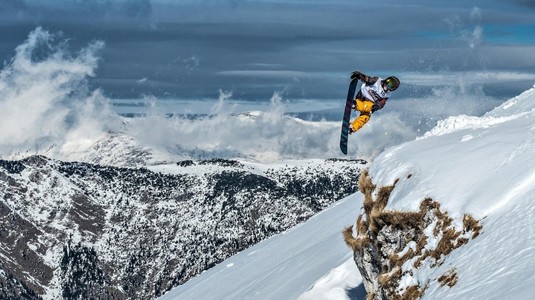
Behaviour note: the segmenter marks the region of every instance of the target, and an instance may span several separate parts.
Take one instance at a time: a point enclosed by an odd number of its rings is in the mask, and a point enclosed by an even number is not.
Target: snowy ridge
[[[426,196],[436,199],[445,199],[440,202],[452,213],[471,212],[483,218],[506,202],[504,197],[523,180],[531,177],[532,171],[530,158],[534,150],[535,111],[531,110],[519,112],[515,115],[510,115],[503,107],[513,109],[518,105],[530,108],[535,102],[535,93],[529,92],[510,100],[491,112],[494,117],[490,118],[486,116],[479,118],[478,126],[471,126],[473,118],[458,117],[462,120],[469,120],[468,124],[441,136],[433,136],[413,142],[406,143],[383,152],[369,168],[375,183],[381,186],[390,184],[397,178],[403,178],[412,172],[413,176],[411,183],[393,191],[391,202],[392,208],[401,209],[415,209],[415,205]],[[496,192],[491,198],[496,200],[491,201],[488,195],[490,191]],[[502,121],[496,123],[496,117]],[[448,184],[436,184],[441,181]]]
[[[481,117],[463,115],[450,117],[444,120],[440,120],[434,128],[418,139],[441,135],[464,129],[488,128],[494,125],[501,123],[530,114],[535,108],[535,102],[528,100],[534,97],[535,93],[535,87],[507,101]]]
[[[488,128],[494,125],[509,121],[510,120],[519,117],[518,115],[511,116],[497,117],[493,117],[489,116],[481,117],[461,115],[462,116],[455,116],[447,118],[448,119],[438,121],[436,126],[431,130],[418,139],[427,138],[427,137],[443,135],[446,134],[465,129],[469,129]]]
[[[529,100],[535,97],[535,84],[534,87],[511,99],[502,104],[486,114],[484,116],[506,116],[518,114],[525,113],[529,112],[535,109],[535,101]]]
[[[186,158],[188,156],[182,155],[175,155],[158,149],[154,147],[143,145],[136,139],[123,133],[117,132],[108,132],[93,139],[86,139],[78,138],[66,141],[62,144],[57,144],[36,146],[36,149],[28,149],[24,151],[17,151],[5,156],[5,160],[19,160],[36,155],[41,155],[63,161],[74,161],[120,167],[141,167],[158,164],[166,164],[178,159]]]

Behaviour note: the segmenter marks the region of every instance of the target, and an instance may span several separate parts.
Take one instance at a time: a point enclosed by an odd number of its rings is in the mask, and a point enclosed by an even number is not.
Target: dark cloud
[[[4,20],[15,19],[13,18],[18,18],[23,15],[28,11],[28,8],[23,0],[3,0],[1,1],[0,2],[0,18]]]
[[[530,54],[534,45],[526,44],[516,49],[513,45],[493,45],[491,34],[499,34],[499,30],[486,31],[488,23],[499,29],[502,23],[511,26],[516,22],[527,24],[534,18],[532,13],[507,9],[508,5],[500,0],[477,0],[469,3],[460,0],[442,1],[426,7],[419,1],[400,2],[387,0],[366,4],[347,1],[190,1],[152,1],[145,0],[123,1],[55,1],[45,2],[8,0],[0,3],[2,11],[16,11],[12,17],[0,19],[0,55],[6,60],[34,27],[41,26],[53,32],[61,31],[74,49],[82,48],[93,40],[103,40],[106,44],[96,78],[92,79],[92,83],[114,97],[138,97],[144,94],[173,97],[217,97],[219,89],[233,91],[234,97],[249,100],[270,98],[274,91],[284,91],[286,97],[336,99],[345,88],[347,74],[357,68],[372,75],[399,74],[402,78],[403,72],[462,72],[484,70],[495,72],[533,72],[533,63]],[[407,96],[416,90],[415,96],[432,92],[425,89],[413,89],[398,92]],[[528,5],[533,1],[518,1]],[[500,7],[493,8],[494,3],[500,3]]]
[[[0,11],[4,13],[14,12],[21,11],[27,9],[25,2],[22,0],[4,0],[0,2]]]
[[[137,18],[142,17],[146,17],[150,16],[152,8],[152,6],[150,0],[130,0],[122,4],[126,13],[129,17],[133,17]]]
[[[3,14],[7,21],[45,22],[46,21],[71,21],[82,22],[107,20],[124,21],[124,18],[137,19],[141,19],[150,17],[152,10],[152,5],[150,0],[140,0],[116,1],[108,0],[104,1],[98,0],[75,0],[53,1],[44,1],[2,0],[0,3],[0,15]]]
[[[530,8],[535,9],[535,0],[514,0],[514,2],[518,3],[524,6],[526,6]]]

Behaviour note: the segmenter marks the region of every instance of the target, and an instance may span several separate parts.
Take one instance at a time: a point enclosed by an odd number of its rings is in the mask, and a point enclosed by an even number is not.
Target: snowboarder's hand
[[[351,79],[360,78],[360,75],[363,74],[359,71],[357,70],[353,72],[352,72],[350,77]]]
[[[372,107],[371,112],[373,113],[381,109],[380,105],[376,104],[375,103]]]

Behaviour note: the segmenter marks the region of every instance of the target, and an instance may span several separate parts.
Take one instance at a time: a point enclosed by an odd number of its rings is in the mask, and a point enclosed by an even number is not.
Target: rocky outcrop
[[[258,242],[304,221],[337,200],[357,191],[356,182],[365,161],[318,160],[291,165],[263,166],[255,169],[239,161],[226,160],[186,161],[178,163],[166,173],[143,168],[123,168],[76,162],[61,162],[41,156],[35,156],[19,161],[0,161],[0,299],[36,299],[41,296],[54,299],[152,299],[238,252]]]
[[[364,211],[359,216],[356,223],[356,236],[353,232],[353,226],[348,227],[344,232],[344,238],[346,242],[354,251],[354,259],[362,276],[368,300],[377,300],[418,299],[423,295],[431,280],[437,280],[418,275],[424,270],[428,270],[440,266],[451,252],[465,244],[480,234],[482,227],[478,221],[468,214],[459,223],[463,224],[459,229],[455,224],[455,220],[448,216],[447,212],[442,211],[438,202],[429,198],[423,200],[420,204],[419,211],[411,212],[393,211],[387,209],[389,197],[397,182],[390,186],[381,187],[377,189],[366,170],[359,179],[359,187],[364,195]],[[437,279],[442,285],[452,287],[458,280],[455,269],[453,268]]]

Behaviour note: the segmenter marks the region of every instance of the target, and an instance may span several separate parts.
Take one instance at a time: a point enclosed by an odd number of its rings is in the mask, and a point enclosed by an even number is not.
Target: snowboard
[[[353,78],[350,83],[347,97],[343,116],[341,132],[340,141],[340,148],[343,154],[347,155],[348,140],[350,121],[352,109],[352,106],[354,102],[355,93],[358,82],[358,78]]]

